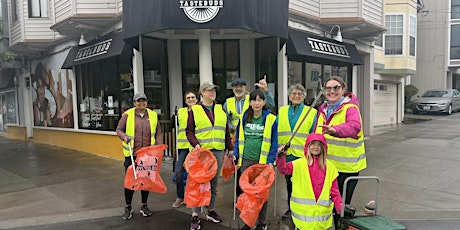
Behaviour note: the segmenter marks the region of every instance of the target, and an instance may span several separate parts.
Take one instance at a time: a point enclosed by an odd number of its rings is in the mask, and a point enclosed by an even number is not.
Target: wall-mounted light
[[[81,36],[79,41],[79,45],[83,45],[87,44],[87,42],[85,38],[83,33],[81,33]]]
[[[342,37],[341,30],[339,25],[334,25],[331,29],[329,33],[330,35],[331,33],[332,39],[333,39],[337,41],[342,42]],[[336,29],[337,27],[337,31],[336,35],[333,35],[332,33],[335,27]]]

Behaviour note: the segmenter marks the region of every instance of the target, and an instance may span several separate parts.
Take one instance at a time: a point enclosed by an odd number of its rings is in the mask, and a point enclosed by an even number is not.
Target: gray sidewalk
[[[121,221],[124,204],[122,162],[81,152],[28,142],[0,138],[0,229],[12,228],[17,229],[168,229],[188,229],[190,210],[183,207],[173,211],[171,205],[175,198],[175,186],[172,181],[172,158],[165,158],[162,167],[162,177],[168,187],[168,194],[150,194],[149,207],[154,213],[154,217],[142,218],[138,211],[140,207],[140,194],[136,192],[132,203],[135,211],[134,218],[129,221]],[[402,223],[410,229],[459,229],[460,219],[460,113],[449,116],[419,116],[413,115],[406,121],[418,121],[398,126],[380,127],[376,129],[376,135],[365,140],[369,167],[360,174],[380,177],[380,188],[378,213]],[[278,174],[276,185],[272,187],[269,203],[270,229],[293,229],[291,223],[278,220],[287,208],[285,182],[284,177]],[[203,229],[226,229],[230,226],[235,229],[238,222],[232,221],[233,211],[233,179],[226,183],[220,182],[216,210],[225,219],[222,224],[215,225],[203,220]],[[352,203],[360,212],[367,201],[375,198],[376,190],[375,181],[359,181]],[[434,119],[422,122],[415,119],[427,117]],[[276,192],[276,210],[274,208]],[[165,218],[172,215],[176,218]]]

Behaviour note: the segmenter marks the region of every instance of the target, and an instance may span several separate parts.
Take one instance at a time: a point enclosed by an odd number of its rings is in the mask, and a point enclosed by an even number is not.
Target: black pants
[[[290,200],[292,192],[292,180],[291,182],[292,175],[285,175],[286,184],[287,188],[287,196],[288,210],[290,210]]]
[[[132,201],[134,193],[134,190],[129,190],[131,189],[124,188],[125,200],[127,206],[131,206]],[[141,198],[142,204],[147,204],[148,197],[149,195],[149,191],[146,191],[142,190],[141,193]],[[125,157],[124,166],[125,170],[125,174],[130,165],[132,165],[131,158],[129,157]],[[137,156],[133,156],[135,162],[136,157]]]

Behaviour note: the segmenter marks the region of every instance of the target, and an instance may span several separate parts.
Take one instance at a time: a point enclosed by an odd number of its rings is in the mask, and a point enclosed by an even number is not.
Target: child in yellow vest
[[[337,214],[341,212],[342,199],[338,187],[337,179],[338,173],[335,167],[327,162],[327,143],[325,137],[321,134],[311,133],[307,138],[304,149],[305,156],[297,159],[291,162],[286,162],[286,155],[279,156],[276,161],[278,169],[282,174],[288,175],[292,175],[291,182],[292,180],[293,188],[290,204],[293,221],[297,229],[332,229],[333,225],[333,212],[334,206]]]

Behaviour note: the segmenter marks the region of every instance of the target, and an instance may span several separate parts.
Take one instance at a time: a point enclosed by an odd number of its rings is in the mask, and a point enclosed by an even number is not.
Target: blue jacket
[[[276,119],[272,127],[271,134],[272,132],[270,151],[267,159],[267,163],[270,164],[274,164],[275,161],[278,148],[278,133],[277,129],[278,123]],[[239,147],[238,149],[239,141],[239,132],[236,132],[233,155],[238,158],[239,156]],[[265,124],[266,116],[271,113],[271,109],[265,109],[262,111],[262,115],[264,124]],[[245,112],[242,119],[243,123],[243,126],[246,125],[245,119],[246,121],[247,112]],[[241,119],[237,126],[237,127],[236,131],[240,129],[241,121]]]

